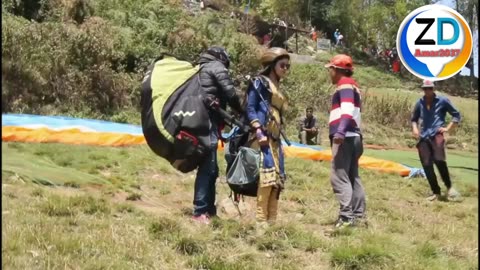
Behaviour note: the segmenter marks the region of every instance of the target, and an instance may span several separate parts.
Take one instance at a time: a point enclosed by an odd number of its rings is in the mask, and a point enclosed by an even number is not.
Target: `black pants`
[[[445,142],[443,134],[438,134],[433,137],[421,139],[417,145],[417,147],[421,163],[432,191],[435,194],[440,195],[441,189],[438,184],[436,175],[434,169],[433,164],[436,165],[440,173],[440,175],[447,189],[451,188],[452,185],[446,161],[445,146]]]

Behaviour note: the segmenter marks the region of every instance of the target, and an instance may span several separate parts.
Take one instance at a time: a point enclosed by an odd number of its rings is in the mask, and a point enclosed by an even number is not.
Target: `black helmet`
[[[227,52],[223,47],[214,46],[207,49],[206,53],[214,57],[221,62],[227,67],[225,68],[229,68],[230,60],[229,54]]]

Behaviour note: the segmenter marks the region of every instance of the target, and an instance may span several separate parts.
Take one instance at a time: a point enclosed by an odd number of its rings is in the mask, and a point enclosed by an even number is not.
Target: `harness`
[[[288,145],[290,145],[290,142],[283,131],[282,120],[282,113],[281,109],[278,108],[272,104],[268,105],[268,104],[260,92],[259,88],[261,83],[265,88],[266,86],[267,91],[271,92],[271,90],[268,81],[267,82],[263,77],[259,76],[256,77],[252,79],[252,83],[256,92],[267,109],[267,120],[273,121],[279,128],[280,133],[280,137],[274,137],[273,134],[267,133],[267,135],[275,141],[279,141],[282,136],[287,144]],[[280,115],[280,121],[278,121],[272,113],[270,107],[272,107],[278,110]]]

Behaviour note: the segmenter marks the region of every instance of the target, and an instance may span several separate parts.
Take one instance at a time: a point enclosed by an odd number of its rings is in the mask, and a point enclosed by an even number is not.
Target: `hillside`
[[[84,2],[79,0],[74,1],[75,5],[51,0],[36,6],[27,6],[28,0],[19,6],[8,0],[2,3],[2,112],[47,114],[104,119],[120,122],[139,123],[140,82],[146,68],[163,50],[195,62],[202,49],[214,44],[221,44],[227,48],[232,58],[232,76],[241,82],[243,75],[255,73],[258,69],[257,55],[261,48],[254,37],[238,32],[240,21],[228,17],[228,7],[223,8],[226,14],[209,9],[192,14],[184,6],[183,1],[163,0],[122,1],[118,5],[114,0]],[[415,101],[419,96],[419,80],[407,75],[402,78],[389,73],[381,63],[358,52],[349,50],[356,64],[355,76],[364,91],[364,126],[367,143],[395,147],[412,147],[414,142],[410,135],[409,116]],[[287,119],[290,136],[296,139],[296,118],[303,114],[305,106],[313,104],[325,128],[331,85],[323,66],[333,54],[325,52],[313,53],[305,48],[315,46],[308,38],[300,36],[300,53],[309,53],[319,64],[295,64],[283,87],[290,99],[290,108]],[[452,133],[448,141],[449,147],[473,151],[477,149],[476,129],[478,125],[477,109],[479,104],[474,100],[454,96],[453,100],[463,114],[464,119],[458,131]]]

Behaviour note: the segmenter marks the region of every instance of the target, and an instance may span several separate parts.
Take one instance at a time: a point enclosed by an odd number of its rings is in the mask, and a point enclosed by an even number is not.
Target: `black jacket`
[[[205,53],[200,56],[199,64],[201,65],[201,69],[199,75],[201,85],[206,94],[211,97],[216,98],[220,101],[220,105],[224,110],[227,104],[239,114],[243,111],[240,104],[240,100],[235,91],[234,85],[229,75],[228,70],[224,64],[210,54]]]

